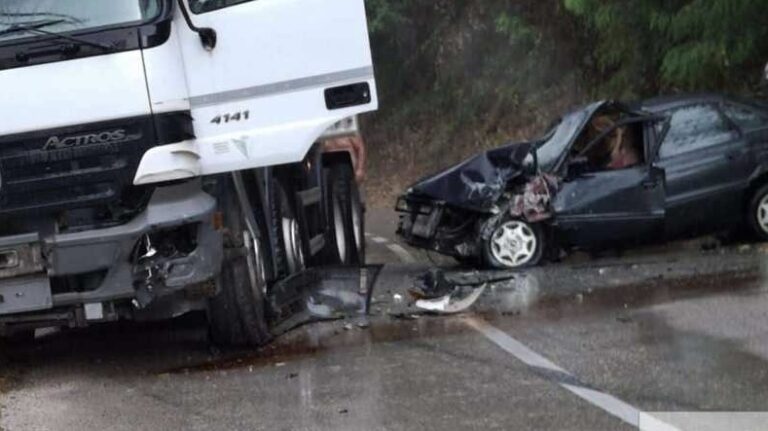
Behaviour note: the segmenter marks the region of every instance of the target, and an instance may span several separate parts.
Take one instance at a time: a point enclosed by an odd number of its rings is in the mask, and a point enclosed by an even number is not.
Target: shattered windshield
[[[537,148],[536,152],[540,169],[545,172],[550,172],[555,168],[560,157],[566,149],[569,143],[575,136],[591,110],[582,110],[567,115],[545,135],[545,141]]]
[[[156,17],[160,9],[160,0],[4,0],[0,0],[0,40],[4,41],[9,40],[29,37],[31,33],[24,31],[11,31],[16,26],[45,27],[45,30],[55,32],[67,32],[144,21]]]

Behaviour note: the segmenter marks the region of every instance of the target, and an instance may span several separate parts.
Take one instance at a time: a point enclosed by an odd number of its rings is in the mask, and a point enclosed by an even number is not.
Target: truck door
[[[174,26],[182,56],[189,101],[196,139],[175,145],[156,148],[146,155],[135,183],[151,182],[187,176],[202,175],[301,161],[311,146],[325,130],[340,120],[377,108],[377,97],[370,50],[364,0],[182,0],[188,3],[191,20],[196,27],[214,29],[218,37],[214,49],[204,47],[199,36],[185,22],[180,10],[175,11]]]

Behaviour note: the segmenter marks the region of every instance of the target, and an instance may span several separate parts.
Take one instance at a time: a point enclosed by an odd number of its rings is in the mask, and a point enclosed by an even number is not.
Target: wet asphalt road
[[[597,260],[575,255],[564,262],[525,272],[510,287],[486,291],[470,312],[455,316],[424,316],[409,306],[407,291],[413,277],[431,265],[428,255],[399,246],[393,239],[394,219],[390,212],[373,212],[368,219],[369,261],[385,264],[374,290],[373,315],[365,325],[358,319],[311,324],[293,331],[261,351],[219,352],[207,346],[203,317],[194,315],[168,323],[148,325],[120,324],[43,336],[33,345],[0,353],[0,430],[20,430],[463,430],[467,429],[532,430],[633,430],[631,417],[641,411],[768,411],[768,246],[735,245],[702,252],[699,241],[647,249]],[[432,256],[436,264],[448,265],[450,261]]]

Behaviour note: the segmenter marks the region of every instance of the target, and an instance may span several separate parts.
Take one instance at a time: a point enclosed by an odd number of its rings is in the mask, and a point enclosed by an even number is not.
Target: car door
[[[364,0],[185,0],[191,12],[190,19],[195,27],[215,29],[217,40],[214,48],[204,46],[199,35],[190,29],[180,12],[175,14],[174,24],[182,59],[196,139],[168,148],[159,148],[147,155],[140,171],[148,180],[168,179],[161,168],[170,164],[179,164],[178,169],[202,175],[302,161],[309,149],[323,132],[342,119],[377,109],[377,99],[368,33]]]
[[[641,124],[645,154],[644,161],[634,166],[622,169],[600,171],[577,175],[566,179],[554,200],[555,225],[562,240],[568,245],[587,248],[596,246],[615,245],[657,240],[663,232],[664,208],[665,196],[664,171],[648,162],[648,156],[653,145],[653,125],[656,120],[648,120]]]
[[[727,226],[742,218],[741,204],[744,190],[750,174],[748,148],[740,132],[723,115],[715,104],[699,103],[676,108],[665,113],[669,116],[669,125],[658,152],[657,165],[666,171],[666,234],[670,237],[691,236]]]

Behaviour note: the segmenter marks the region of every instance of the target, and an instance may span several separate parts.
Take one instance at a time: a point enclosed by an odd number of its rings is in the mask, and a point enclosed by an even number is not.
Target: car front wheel
[[[522,220],[510,219],[499,224],[494,230],[484,245],[486,263],[491,267],[499,269],[514,269],[535,266],[541,261],[545,247],[545,238],[543,230],[540,225],[528,223]]]
[[[763,241],[768,241],[768,183],[757,190],[753,196],[749,206],[748,221],[750,226],[759,239]]]

